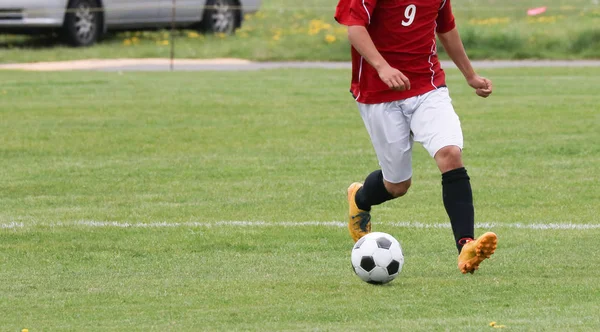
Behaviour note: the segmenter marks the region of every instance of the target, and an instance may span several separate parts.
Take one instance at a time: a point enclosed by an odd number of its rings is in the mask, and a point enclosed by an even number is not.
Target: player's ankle
[[[460,254],[460,251],[461,253],[463,247],[469,242],[474,241],[474,238],[472,237],[463,237],[456,241],[457,248]]]

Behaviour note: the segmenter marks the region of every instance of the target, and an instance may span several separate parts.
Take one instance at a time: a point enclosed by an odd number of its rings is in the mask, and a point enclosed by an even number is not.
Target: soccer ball
[[[351,258],[353,269],[357,276],[367,283],[376,284],[384,284],[389,282],[396,278],[401,271],[404,261],[402,250],[398,241],[392,236],[386,233],[380,232],[373,232],[364,236],[357,241],[352,249]]]

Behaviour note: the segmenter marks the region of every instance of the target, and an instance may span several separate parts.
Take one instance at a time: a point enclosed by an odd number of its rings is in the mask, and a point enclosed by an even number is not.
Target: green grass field
[[[139,73],[62,72],[58,73],[1,72],[0,103],[0,331],[73,331],[78,330],[127,331],[292,331],[404,330],[409,331],[495,331],[490,322],[513,331],[598,331],[600,297],[599,208],[600,117],[596,87],[600,84],[600,68],[482,70],[495,84],[495,94],[488,100],[477,98],[455,71],[449,71],[449,87],[465,133],[465,161],[472,179],[479,233],[493,229],[501,239],[496,253],[475,275],[461,275],[456,268],[456,251],[441,200],[440,174],[424,149],[415,144],[413,187],[407,196],[373,209],[374,230],[390,233],[399,239],[405,252],[405,267],[398,279],[385,286],[373,286],[360,281],[350,269],[351,240],[344,225],[346,211],[345,190],[349,183],[361,180],[378,165],[348,88],[349,72],[341,70],[288,70],[245,72]]]
[[[566,59],[581,58],[600,58],[600,5],[594,0],[568,0],[526,1],[518,0],[494,1],[454,0],[452,4],[465,45],[472,59],[507,59],[540,58]],[[302,60],[347,61],[350,57],[345,28],[334,21],[333,17],[337,0],[311,0],[303,1],[281,0],[265,0],[259,13],[247,16],[242,28],[233,36],[220,36],[202,35],[190,30],[178,31],[175,38],[175,55],[179,58],[199,58],[232,57],[263,61],[268,60]],[[0,35],[0,63],[102,58],[169,57],[172,45],[168,30],[155,32],[129,32],[108,35],[102,43],[90,48],[78,49],[58,45],[53,41],[37,38],[32,39],[8,35]],[[540,16],[527,17],[527,9],[539,6],[548,6],[548,11]]]

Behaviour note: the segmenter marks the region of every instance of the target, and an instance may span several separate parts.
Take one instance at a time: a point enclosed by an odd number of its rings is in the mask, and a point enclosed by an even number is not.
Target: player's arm
[[[488,97],[492,92],[492,83],[491,81],[476,74],[466,53],[463,44],[456,26],[454,17],[451,6],[451,0],[444,0],[439,10],[436,22],[436,29],[438,37],[446,52],[462,73],[466,79],[469,85],[475,89],[477,94],[482,97]]]
[[[462,73],[470,86],[476,89],[477,95],[486,98],[492,93],[492,83],[491,81],[476,74],[467,55],[465,50],[457,28],[456,28],[444,33],[438,33],[438,37],[448,55]]]
[[[410,90],[410,82],[406,76],[397,69],[390,66],[377,49],[372,40],[366,28],[361,25],[350,25],[348,28],[348,38],[353,47],[359,52],[368,63],[376,69],[381,80],[388,85],[389,89],[400,90]]]
[[[370,25],[372,15],[378,0],[339,0],[336,10],[335,18],[338,23],[348,26],[348,36],[349,40],[352,45],[370,65],[376,69],[380,78],[390,89],[401,90],[406,90],[410,89],[410,83],[407,77],[397,69],[390,66],[377,49],[366,27]]]

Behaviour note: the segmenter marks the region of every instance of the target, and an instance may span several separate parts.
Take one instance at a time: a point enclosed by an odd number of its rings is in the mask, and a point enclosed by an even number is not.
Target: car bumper
[[[23,0],[19,1],[9,0],[0,0],[0,29],[6,28],[19,29],[53,27],[60,27],[63,23],[66,5],[66,0],[47,0],[43,1],[35,0]]]

